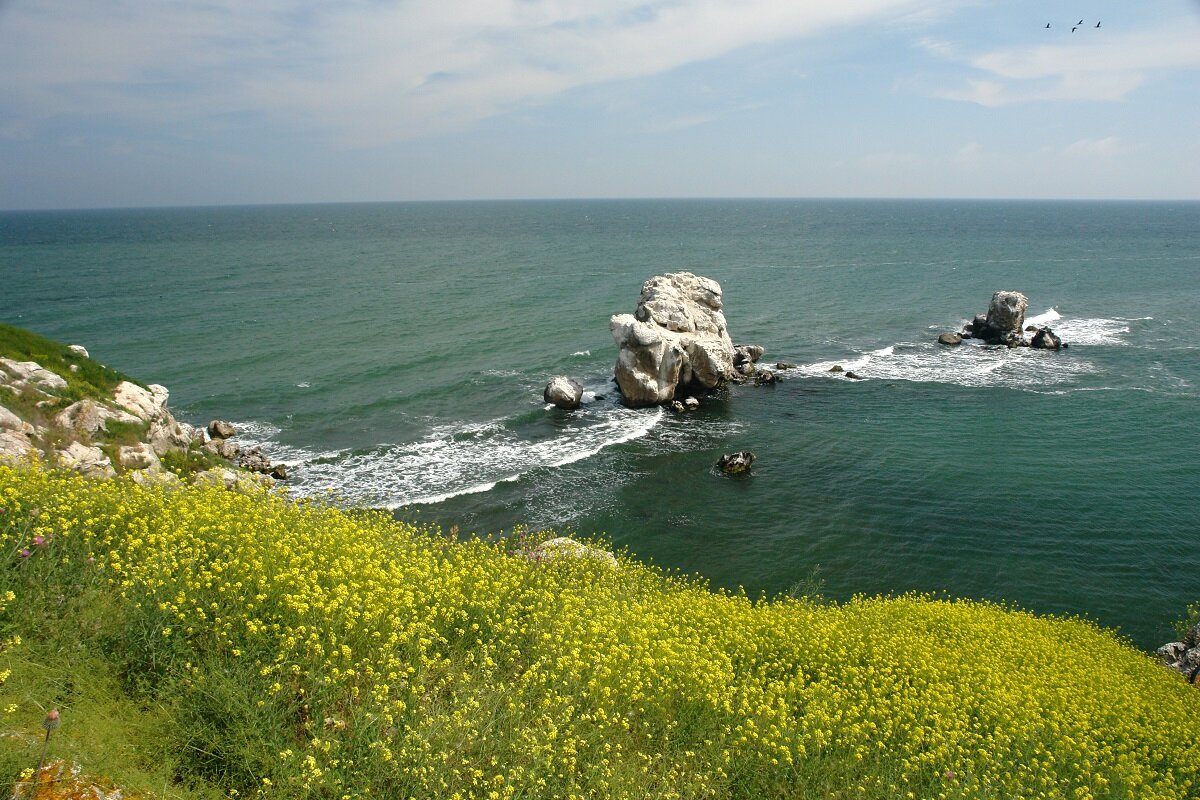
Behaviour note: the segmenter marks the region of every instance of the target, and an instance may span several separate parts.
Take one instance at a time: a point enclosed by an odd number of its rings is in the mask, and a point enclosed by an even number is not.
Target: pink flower
[[[27,558],[31,555],[31,551],[27,548],[23,548],[19,551],[19,555],[23,558]]]
[[[46,540],[43,536],[39,535],[35,535],[32,541],[35,546],[40,546],[44,545]]]

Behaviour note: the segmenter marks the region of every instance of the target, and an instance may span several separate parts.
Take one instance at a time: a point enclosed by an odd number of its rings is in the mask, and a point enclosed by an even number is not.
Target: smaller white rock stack
[[[611,316],[610,330],[619,349],[615,373],[625,404],[633,406],[647,406],[671,402],[682,389],[712,389],[738,376],[734,363],[734,348],[723,312],[722,289],[716,281],[687,272],[677,272],[654,277],[644,284],[635,313]]]

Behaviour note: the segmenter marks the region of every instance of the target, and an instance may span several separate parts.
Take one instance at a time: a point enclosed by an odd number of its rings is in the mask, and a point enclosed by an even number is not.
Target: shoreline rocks
[[[1182,641],[1172,642],[1163,645],[1154,652],[1164,665],[1191,677],[1195,674],[1200,680],[1200,673],[1195,672],[1200,669],[1200,622],[1185,633]]]
[[[249,478],[256,485],[272,485],[275,479],[287,479],[286,466],[270,463],[257,447],[246,451],[230,440],[237,432],[231,424],[215,420],[204,430],[175,420],[168,407],[169,391],[161,385],[142,386],[127,380],[118,381],[105,395],[89,384],[72,396],[87,395],[65,406],[76,369],[61,375],[34,362],[0,357],[0,462],[39,463],[52,468],[70,469],[93,478],[112,478],[123,472],[140,484],[179,483],[179,476],[165,468],[162,458],[173,455],[189,469],[197,448],[203,447],[235,465],[241,462],[242,481],[219,480],[222,484],[244,486]],[[58,345],[74,359],[88,359],[85,347]],[[205,444],[205,432],[221,434]]]

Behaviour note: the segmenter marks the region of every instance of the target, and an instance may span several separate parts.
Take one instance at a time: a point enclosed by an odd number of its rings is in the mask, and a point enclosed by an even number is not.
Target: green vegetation
[[[145,385],[92,359],[70,351],[67,346],[20,328],[0,323],[0,356],[19,361],[33,361],[64,378],[68,383],[68,387],[57,404],[62,407],[84,398],[107,400],[111,398],[117,385],[124,381]],[[16,411],[5,396],[4,404]]]
[[[218,467],[230,467],[230,462],[220,455],[204,450],[199,444],[193,443],[185,450],[171,450],[160,456],[160,462],[165,469],[178,475],[186,480],[198,473]]]
[[[97,481],[37,469],[0,467],[0,633],[1,711],[5,728],[36,737],[47,707],[63,711],[59,754],[138,793],[171,796],[526,798],[1193,798],[1200,795],[1200,692],[1126,643],[1082,620],[1044,618],[994,605],[908,596],[837,603],[714,592],[698,580],[670,577],[622,556],[618,569],[594,558],[528,559],[525,543],[454,542],[439,531],[262,492],[140,487],[125,479]],[[0,739],[0,781],[35,762],[28,739]]]

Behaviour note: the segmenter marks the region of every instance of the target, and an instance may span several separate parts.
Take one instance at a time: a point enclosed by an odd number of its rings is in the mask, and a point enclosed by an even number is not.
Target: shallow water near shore
[[[818,570],[827,596],[924,591],[1008,601],[1041,613],[1083,614],[1149,648],[1171,638],[1170,624],[1200,593],[1200,320],[1200,203],[1081,203],[926,201],[548,201],[544,202],[329,205],[0,214],[0,320],[86,347],[105,364],[170,388],[172,409],[186,421],[229,418],[291,469],[295,495],[337,493],[346,503],[391,507],[399,517],[490,534],[520,524],[605,535],[642,558],[753,593],[783,591]],[[731,386],[689,416],[621,407],[610,379],[616,351],[606,328],[609,314],[632,311],[644,279],[686,269],[720,281],[734,340],[765,345],[764,363],[795,362],[774,387]],[[1019,290],[1071,347],[1058,352],[938,346],[935,337],[981,311],[995,289]],[[544,406],[540,390],[552,374],[572,374],[589,390],[584,409],[571,414]],[[758,454],[752,477],[731,480],[712,469],[718,456],[737,448]],[[865,378],[854,382],[828,371],[836,363]]]

